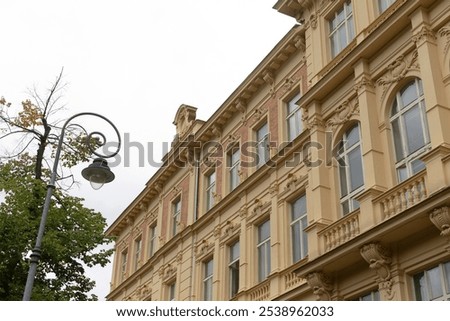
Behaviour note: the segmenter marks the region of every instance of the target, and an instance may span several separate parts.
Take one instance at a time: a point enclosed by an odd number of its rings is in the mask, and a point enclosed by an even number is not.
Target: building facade
[[[111,289],[107,300],[450,300],[450,2],[442,0],[339,0],[279,0],[273,8],[293,18],[293,27],[254,70],[207,121],[196,120],[196,107],[181,105],[174,119],[177,134],[171,149],[164,157],[164,164],[148,182],[143,190],[108,229],[107,233],[116,238]]]

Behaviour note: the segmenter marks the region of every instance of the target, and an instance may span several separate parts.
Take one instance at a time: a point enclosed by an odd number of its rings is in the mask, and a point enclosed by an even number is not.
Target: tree
[[[0,101],[0,142],[16,137],[14,141],[15,147],[13,152],[0,158],[0,190],[4,195],[4,199],[0,206],[0,300],[21,300],[29,267],[27,257],[34,245],[46,192],[46,184],[50,175],[51,154],[57,143],[60,122],[52,120],[61,108],[59,104],[60,98],[62,71],[49,90],[45,99],[41,99],[36,90],[32,91],[32,100],[25,100],[17,111],[2,97]],[[54,192],[43,241],[43,251],[34,283],[32,299],[37,300],[96,300],[97,296],[87,294],[95,287],[95,282],[85,275],[85,267],[104,266],[109,262],[112,249],[98,249],[100,245],[107,245],[111,240],[104,235],[106,220],[101,214],[83,206],[83,199],[69,195],[70,188],[56,188]],[[66,133],[66,138],[61,157],[62,165],[67,168],[88,159],[87,137],[80,126],[72,126]],[[72,176],[60,175],[60,182],[71,180],[70,187],[74,184]],[[99,144],[98,140],[92,139],[91,144]],[[31,152],[33,147],[37,147],[35,153]]]

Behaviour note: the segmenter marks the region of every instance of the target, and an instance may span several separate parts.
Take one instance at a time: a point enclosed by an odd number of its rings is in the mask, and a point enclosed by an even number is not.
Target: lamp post
[[[91,186],[95,189],[99,189],[105,183],[111,182],[114,178],[114,174],[110,170],[105,159],[117,155],[120,149],[121,141],[119,132],[115,125],[108,119],[100,114],[89,112],[82,112],[74,115],[67,119],[62,128],[55,155],[55,158],[49,184],[47,186],[47,191],[38,232],[35,245],[30,256],[30,265],[23,297],[23,301],[28,301],[30,300],[38,263],[41,256],[41,246],[53,191],[55,187],[58,165],[66,129],[72,120],[80,116],[93,116],[101,118],[111,125],[117,135],[118,141],[117,149],[112,153],[108,155],[104,155],[97,153],[90,143],[91,138],[97,135],[101,136],[103,140],[100,144],[100,146],[104,145],[106,141],[105,137],[102,133],[98,132],[87,133],[82,126],[78,126],[84,130],[87,135],[87,142],[90,152],[100,158],[94,159],[93,163],[82,171],[82,176],[91,182]]]

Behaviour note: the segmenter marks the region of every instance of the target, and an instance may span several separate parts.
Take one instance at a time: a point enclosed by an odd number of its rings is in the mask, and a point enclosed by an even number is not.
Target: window
[[[415,79],[398,92],[392,107],[390,120],[391,124],[395,151],[397,176],[400,183],[425,168],[424,162],[418,158],[429,146],[429,136],[426,116],[425,111],[425,104],[423,92],[422,83],[420,79]]]
[[[390,5],[396,1],[394,0],[378,0],[379,12],[381,13],[385,11]]]
[[[122,281],[125,279],[127,270],[127,264],[128,254],[128,250],[123,250],[121,254],[121,262],[120,277]]]
[[[142,239],[140,236],[139,238],[135,240],[134,248],[135,252],[134,263],[134,271],[135,271],[139,268],[141,251],[142,245]]]
[[[237,186],[239,183],[239,177],[240,157],[240,153],[239,146],[235,146],[228,154],[228,161],[229,173],[230,187],[230,191],[234,190]]]
[[[258,226],[258,242],[257,246],[258,260],[258,278],[259,282],[260,282],[266,279],[270,272],[271,267],[270,260],[271,262],[270,253],[270,222],[269,220]]]
[[[380,294],[378,290],[376,290],[361,296],[354,301],[380,301]]]
[[[304,230],[307,226],[306,196],[304,195],[291,203],[291,224],[290,222],[291,229],[292,249],[293,261],[294,263],[298,261],[306,256],[308,251],[307,234]]]
[[[420,273],[416,274],[413,279],[414,283],[414,287],[416,300],[421,301],[425,301],[450,300],[450,262],[446,262],[435,267]]]
[[[150,226],[149,231],[149,240],[148,247],[149,245],[148,252],[148,256],[149,258],[152,257],[155,251],[156,247],[156,225],[152,225],[154,226]]]
[[[229,267],[230,289],[230,298],[231,298],[235,297],[239,290],[239,268],[240,250],[240,246],[239,242],[236,242],[229,247],[230,253],[230,261],[228,267]]]
[[[335,12],[333,18],[329,22],[330,33],[331,51],[333,58],[347,46],[354,37],[354,32],[353,17],[351,1],[346,1],[340,9]]]
[[[269,138],[268,125],[266,121],[256,132],[257,146],[257,166],[258,168],[265,164],[269,159],[270,158],[269,149]]]
[[[296,94],[287,104],[287,118],[286,116],[287,123],[288,141],[292,141],[295,138],[301,133],[302,129],[301,111],[299,105],[297,105],[297,102],[300,98],[300,93]]]
[[[213,275],[213,261],[212,259],[204,263],[204,268],[203,289],[203,299],[206,301],[211,301],[212,299],[212,295]]]
[[[168,301],[175,301],[176,293],[176,282],[173,282],[167,285],[167,297]]]
[[[213,172],[207,176],[206,179],[206,209],[207,211],[213,207],[214,203],[214,198],[216,183],[216,174],[217,173]]]
[[[178,224],[180,220],[181,212],[181,200],[179,197],[177,200],[173,202],[172,207],[173,205],[172,228],[172,236],[176,235],[178,231],[177,230]]]
[[[359,202],[355,198],[356,195],[361,192],[364,188],[363,170],[360,137],[360,128],[358,123],[343,135],[343,139],[339,142],[338,161],[341,196],[341,203],[342,213],[345,215],[360,207],[359,206]]]

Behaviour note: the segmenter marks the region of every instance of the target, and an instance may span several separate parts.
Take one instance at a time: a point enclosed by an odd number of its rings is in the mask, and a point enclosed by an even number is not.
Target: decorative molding
[[[214,135],[219,138],[221,137],[222,131],[221,127],[217,124],[215,124],[217,123],[213,124],[211,129],[213,134]]]
[[[316,29],[317,27],[317,14],[313,13],[312,15],[311,13],[310,20],[310,24],[313,29]]]
[[[244,205],[244,206],[241,207],[239,211],[239,215],[241,219],[245,219],[247,217],[248,213],[248,207]]]
[[[238,98],[236,102],[235,107],[242,115],[241,120],[244,126],[246,124],[247,118],[247,105],[244,99],[240,98]]]
[[[432,223],[441,231],[441,235],[450,239],[450,213],[449,206],[444,206],[439,208],[435,208],[429,215],[429,217]]]
[[[360,250],[360,254],[369,265],[371,269],[375,270],[379,278],[378,282],[379,286],[379,290],[381,290],[385,293],[388,300],[393,300],[395,293],[392,289],[393,283],[391,277],[390,265],[392,261],[391,254],[390,250],[384,247],[378,242],[374,242],[363,245]]]
[[[376,81],[376,85],[383,88],[381,100],[383,100],[389,85],[396,83],[403,79],[409,71],[419,71],[420,67],[417,60],[418,56],[417,50],[415,50],[407,56],[401,55],[397,57],[395,61],[388,65],[386,74],[382,77],[381,77]]]
[[[243,182],[247,177],[247,172],[242,170],[240,167],[238,170],[239,182]]]
[[[135,226],[133,229],[133,235],[137,235],[142,234],[142,228],[139,224],[139,226]]]
[[[310,272],[306,277],[306,281],[308,285],[312,290],[314,295],[316,295],[319,301],[330,301],[333,291],[333,285],[331,280],[326,274],[321,271]]]
[[[426,42],[434,42],[437,38],[434,32],[429,26],[425,25],[423,25],[419,31],[415,34],[413,35],[412,40],[415,44],[417,48]]]
[[[305,36],[301,34],[298,34],[294,39],[295,47],[299,50],[303,52],[305,52],[306,49]]]
[[[195,248],[195,252],[197,260],[197,261],[201,260],[204,256],[208,255],[213,249],[214,247],[214,243],[209,241],[205,239],[204,239],[197,243],[197,244]]]
[[[373,82],[367,75],[363,75],[359,80],[355,82],[354,88],[357,94],[360,94],[370,89],[374,89],[375,87],[374,83]]]
[[[174,197],[178,195],[181,191],[181,188],[178,186],[174,186],[172,189],[172,197]]]
[[[336,127],[345,123],[350,120],[354,116],[359,116],[359,104],[357,99],[353,99],[351,100],[347,100],[343,102],[340,106],[336,108],[333,114],[326,124],[327,129],[335,130]]]
[[[240,228],[240,224],[234,222],[230,220],[228,220],[221,229],[221,240],[227,239],[234,235]]]
[[[324,122],[323,121],[319,115],[315,115],[312,117],[309,116],[309,112],[307,107],[305,106],[301,106],[302,112],[302,117],[301,117],[304,127],[309,130],[314,130],[318,128],[318,127],[322,127],[324,126]]]
[[[275,95],[275,77],[273,73],[269,71],[267,71],[263,73],[263,79],[269,86],[269,92],[271,97],[274,97]]]
[[[154,222],[157,218],[158,214],[158,208],[154,209],[154,210],[147,213],[145,218],[148,223],[150,224]]]
[[[447,25],[443,27],[438,31],[438,35],[442,38],[446,38],[444,40],[445,42],[443,52],[444,50],[444,56],[447,55],[448,52],[450,48],[450,25]]]
[[[194,122],[196,118],[196,112],[197,108],[188,105],[182,104],[179,108],[175,116],[173,123],[176,127],[176,131],[178,136],[178,138],[180,138],[185,135],[190,128]]]
[[[241,136],[239,134],[235,133],[236,134],[232,134],[228,135],[227,140],[227,146],[229,146],[233,145],[239,140]]]
[[[270,184],[269,188],[269,192],[272,196],[277,194],[279,190],[279,186],[277,182],[274,182]]]
[[[266,114],[267,110],[268,110],[266,106],[260,106],[260,107],[255,109],[253,113],[253,116],[252,125],[256,124],[261,118],[262,116]]]
[[[137,299],[137,300],[142,301],[146,299],[150,294],[151,296],[152,291],[151,287],[147,284],[144,284],[140,286],[136,289],[135,295]]]
[[[214,199],[214,204],[215,204],[219,203],[222,199],[222,195],[215,192],[212,192],[212,195]]]
[[[176,275],[177,270],[176,266],[173,266],[172,263],[170,263],[166,265],[161,267],[159,271],[159,275],[162,280],[163,278],[163,281],[166,281],[172,278]]]
[[[221,228],[220,226],[216,226],[213,231],[213,235],[216,239],[220,237],[221,233]]]
[[[183,259],[183,255],[182,252],[179,252],[176,257],[176,261],[179,266],[181,264]]]

